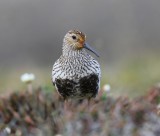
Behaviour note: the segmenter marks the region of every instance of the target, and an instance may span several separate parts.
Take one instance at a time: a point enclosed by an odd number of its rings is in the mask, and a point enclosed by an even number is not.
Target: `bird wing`
[[[55,79],[60,75],[61,69],[61,63],[59,62],[59,58],[54,64],[53,66],[52,73],[52,80],[54,86],[55,84]]]

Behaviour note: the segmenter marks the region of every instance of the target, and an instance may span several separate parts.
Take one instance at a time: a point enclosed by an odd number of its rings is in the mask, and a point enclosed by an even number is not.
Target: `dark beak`
[[[85,43],[84,45],[84,49],[85,48],[93,53],[98,57],[99,57],[99,55],[89,44]]]

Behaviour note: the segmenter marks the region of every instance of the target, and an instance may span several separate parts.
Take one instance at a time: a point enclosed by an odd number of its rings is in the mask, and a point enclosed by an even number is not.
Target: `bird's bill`
[[[84,49],[85,48],[93,53],[98,57],[99,57],[99,55],[89,44],[85,43],[84,45]]]

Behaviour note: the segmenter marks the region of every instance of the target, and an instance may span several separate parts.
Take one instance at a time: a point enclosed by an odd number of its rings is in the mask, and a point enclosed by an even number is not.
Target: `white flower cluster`
[[[21,76],[21,81],[25,83],[30,83],[35,79],[35,75],[32,73],[26,73]]]
[[[103,91],[106,92],[110,92],[111,88],[112,87],[108,84],[105,84],[103,87]]]

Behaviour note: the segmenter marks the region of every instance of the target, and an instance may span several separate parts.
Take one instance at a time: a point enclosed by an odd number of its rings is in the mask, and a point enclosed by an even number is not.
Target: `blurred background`
[[[0,0],[0,92],[5,92],[19,89],[24,87],[20,80],[22,74],[27,72],[35,74],[36,78],[34,82],[34,86],[47,86],[53,89],[51,81],[51,74],[52,66],[61,54],[62,41],[65,34],[71,29],[78,29],[87,34],[87,42],[99,52],[101,58],[97,58],[92,54],[100,62],[102,69],[102,81],[101,85],[110,84],[113,95],[128,94],[131,96],[136,96],[145,92],[152,86],[160,82],[160,7],[160,0],[154,0],[92,0],[66,0],[68,1],[50,0]]]

